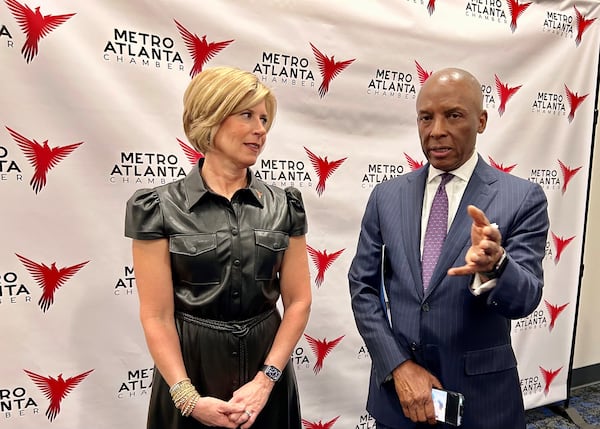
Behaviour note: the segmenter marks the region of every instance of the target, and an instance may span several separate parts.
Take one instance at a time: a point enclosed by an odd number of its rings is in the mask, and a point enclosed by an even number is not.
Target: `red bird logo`
[[[575,113],[581,103],[589,94],[584,95],[580,96],[575,92],[574,94],[568,87],[564,85],[570,106],[570,111],[568,117],[570,123],[574,119]]]
[[[333,55],[329,58],[319,51],[313,44],[309,42],[319,67],[320,73],[323,79],[318,91],[322,99],[329,90],[329,86],[332,80],[342,71],[352,63],[355,59],[344,61],[336,62]]]
[[[408,164],[411,169],[411,171],[414,171],[420,168],[424,165],[424,162],[422,161],[417,161],[410,157],[408,154],[404,153],[406,159]]]
[[[495,73],[495,82],[497,93],[500,98],[499,115],[502,116],[505,111],[507,101],[523,86],[521,85],[514,87],[509,87],[505,84],[501,82],[497,75]]]
[[[569,304],[569,303],[563,304],[565,305],[557,306],[553,305],[546,300],[544,300],[547,309],[550,315],[550,321],[549,330],[550,332],[554,328],[555,322],[558,316]]]
[[[178,138],[177,139],[177,140],[180,146],[184,152],[189,161],[192,165],[196,165],[197,164],[199,159],[204,158],[204,155],[193,148]]]
[[[327,250],[319,251],[307,245],[307,249],[314,263],[317,268],[318,272],[317,276],[315,280],[315,284],[320,287],[324,280],[324,275],[326,270],[330,268],[333,263],[340,255],[345,249],[339,250],[331,254],[327,254]]]
[[[502,163],[498,163],[493,160],[490,156],[488,156],[489,162],[490,160],[490,165],[499,170],[508,173],[510,173],[514,168],[517,164],[512,164],[514,165],[504,167]]]
[[[212,42],[208,43],[204,34],[201,38],[187,30],[187,29],[176,20],[174,20],[182,38],[194,62],[194,64],[190,72],[192,78],[202,71],[203,65],[230,44],[235,40],[233,39],[220,42]]]
[[[433,72],[431,71],[426,71],[415,59],[415,63],[418,76],[421,87]]]
[[[347,159],[346,157],[338,160],[332,161],[331,162],[327,160],[327,157],[323,158],[320,158],[305,147],[304,148],[308,155],[312,165],[316,172],[319,177],[319,181],[316,190],[318,195],[321,196],[325,189],[325,185],[326,181],[341,164]]]
[[[427,7],[427,9],[430,15],[432,15],[435,10],[435,0],[429,0]]]
[[[566,193],[567,186],[570,181],[577,172],[582,168],[581,166],[577,168],[572,169],[559,160],[558,160],[563,176],[562,194]]]
[[[575,5],[574,7],[575,11],[577,20],[577,35],[575,40],[576,46],[579,46],[583,34],[587,29],[596,19],[596,18],[589,19],[585,19],[583,15],[579,12]]]
[[[39,264],[20,255],[16,255],[38,284],[43,291],[38,304],[44,313],[53,304],[55,291],[59,288],[70,278],[89,262],[88,261],[69,267],[57,268],[54,261],[49,268],[44,264]]]
[[[338,420],[340,416],[338,416],[333,419],[329,421],[324,423],[323,424],[321,420],[318,421],[320,422],[311,422],[305,419],[302,419],[302,422],[305,429],[331,429],[336,421]]]
[[[511,22],[510,27],[512,32],[514,33],[517,27],[517,20],[522,13],[532,4],[531,2],[522,4],[519,4],[518,0],[508,0],[508,4],[511,17]]]
[[[53,148],[48,145],[48,139],[41,144],[34,140],[30,140],[8,127],[5,127],[9,132],[30,163],[34,168],[34,174],[30,182],[31,185],[36,194],[45,186],[47,181],[46,177],[49,170],[56,166],[59,162],[65,158],[74,150],[84,142],[80,142],[62,147],[58,146]]]
[[[22,53],[27,63],[31,62],[38,53],[38,44],[41,39],[46,36],[52,31],[72,17],[76,13],[60,15],[42,15],[39,6],[35,8],[35,12],[26,5],[21,4],[15,0],[4,0],[16,20],[21,29],[26,36],[26,41],[21,50]]]
[[[546,396],[549,392],[549,389],[550,385],[558,374],[562,369],[562,367],[556,370],[557,371],[547,370],[542,367],[540,365],[539,368],[545,381],[544,393]]]
[[[50,404],[45,414],[51,422],[55,419],[60,412],[60,405],[62,400],[82,381],[94,370],[90,370],[65,380],[60,373],[57,378],[49,376],[50,377],[45,377],[24,369],[24,371],[37,386],[40,390],[50,402]]]
[[[558,264],[560,260],[561,256],[561,255],[566,247],[575,237],[575,236],[569,237],[571,238],[565,239],[564,237],[560,237],[556,235],[551,231],[552,238],[554,242],[556,250],[556,255],[554,260],[555,264]]]
[[[325,338],[322,340],[318,340],[314,338],[309,336],[308,334],[304,334],[313,352],[317,358],[317,362],[313,368],[314,373],[318,374],[322,368],[325,357],[338,345],[345,335],[343,335],[333,341],[329,342]]]

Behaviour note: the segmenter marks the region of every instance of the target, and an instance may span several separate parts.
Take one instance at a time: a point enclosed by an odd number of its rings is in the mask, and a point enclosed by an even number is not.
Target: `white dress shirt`
[[[448,224],[447,228],[449,229],[455,217],[465,190],[477,163],[478,159],[478,155],[476,151],[473,154],[465,163],[455,170],[449,171],[454,177],[446,185],[446,192],[448,196]],[[421,256],[423,251],[424,233],[427,227],[428,220],[434,196],[441,181],[441,175],[446,172],[438,169],[430,165],[429,168],[427,182],[424,193],[423,206],[421,224],[421,242],[420,244]],[[478,275],[474,275],[470,290],[475,295],[479,295],[484,292],[492,289],[497,284],[495,279],[482,283]],[[461,213],[460,216],[468,216],[468,213]]]

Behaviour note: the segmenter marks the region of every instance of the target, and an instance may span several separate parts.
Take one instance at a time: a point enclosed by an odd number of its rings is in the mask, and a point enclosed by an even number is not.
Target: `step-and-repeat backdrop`
[[[297,370],[305,427],[369,428],[375,425],[365,408],[370,356],[354,325],[346,278],[367,197],[376,184],[420,167],[424,162],[416,130],[415,95],[431,72],[450,65],[468,69],[480,79],[490,122],[477,147],[485,160],[497,168],[540,184],[547,193],[551,223],[544,263],[546,283],[542,301],[533,314],[512,324],[523,394],[528,408],[565,399],[578,287],[589,176],[600,32],[600,4],[595,0],[530,1],[516,0],[332,0],[190,1],[110,0],[95,2],[1,0],[0,7],[0,326],[0,427],[143,428],[151,384],[152,366],[138,319],[138,305],[129,240],[123,237],[124,204],[137,188],[157,186],[184,177],[199,156],[191,150],[181,127],[182,95],[191,77],[204,67],[230,64],[253,72],[276,92],[280,109],[266,149],[255,169],[256,176],[271,184],[300,188],[309,214],[308,240],[314,301],[310,322],[291,357]]]

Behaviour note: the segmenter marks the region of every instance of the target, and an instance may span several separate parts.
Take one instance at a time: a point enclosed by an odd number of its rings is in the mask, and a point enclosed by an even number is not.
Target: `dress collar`
[[[183,184],[186,196],[186,208],[189,210],[205,196],[211,193],[207,187],[200,173],[205,160],[201,157],[198,162],[183,180]],[[248,186],[237,191],[236,194],[240,193],[248,198],[262,208],[263,206],[263,197],[267,189],[265,184],[256,178],[250,168],[247,168],[247,176]]]

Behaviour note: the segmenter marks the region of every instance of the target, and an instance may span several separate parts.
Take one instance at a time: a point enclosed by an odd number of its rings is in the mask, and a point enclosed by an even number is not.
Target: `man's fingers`
[[[461,267],[458,267],[450,268],[447,272],[448,275],[453,276],[468,275],[473,274],[476,272],[474,266],[465,265]]]
[[[469,215],[470,215],[474,222],[476,226],[483,227],[489,225],[490,225],[490,223],[483,211],[476,207],[477,206],[469,205],[467,209]]]

